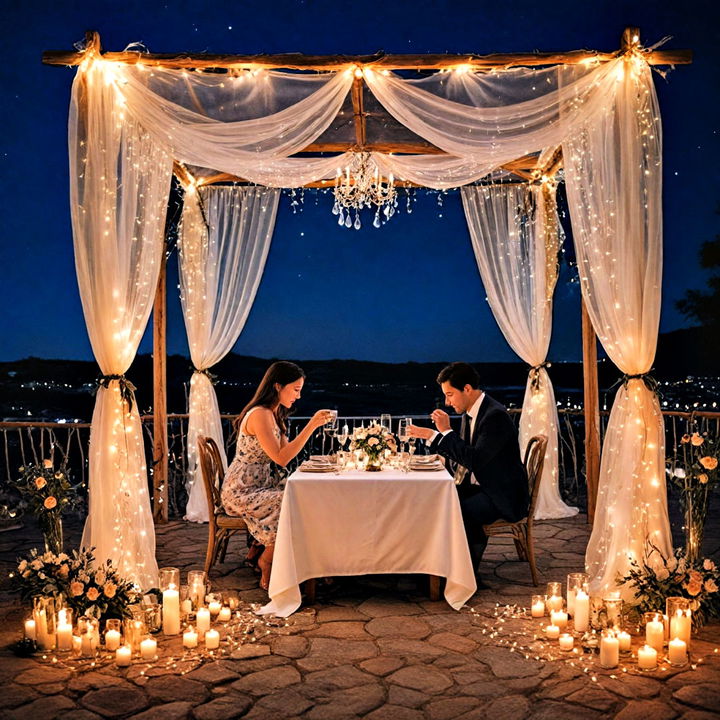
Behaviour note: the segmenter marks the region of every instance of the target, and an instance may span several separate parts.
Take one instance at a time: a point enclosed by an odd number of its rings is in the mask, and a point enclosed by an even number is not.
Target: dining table
[[[346,469],[324,468],[310,472],[301,467],[287,478],[281,507],[268,593],[270,600],[257,613],[288,617],[300,607],[302,600],[300,584],[309,579],[384,574],[421,574],[445,578],[444,597],[450,607],[458,611],[475,592],[476,583],[454,480],[445,468],[409,470],[405,467],[385,467],[376,473],[356,468]]]

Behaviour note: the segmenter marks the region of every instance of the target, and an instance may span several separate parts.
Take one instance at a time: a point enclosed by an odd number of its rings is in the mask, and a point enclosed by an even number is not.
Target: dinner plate
[[[334,466],[330,466],[326,465],[320,466],[317,465],[313,466],[301,466],[298,468],[300,472],[317,473],[323,473],[336,472],[338,469]]]
[[[439,464],[438,465],[434,464],[426,464],[414,465],[410,464],[410,470],[417,471],[440,471],[445,469],[443,465]]]

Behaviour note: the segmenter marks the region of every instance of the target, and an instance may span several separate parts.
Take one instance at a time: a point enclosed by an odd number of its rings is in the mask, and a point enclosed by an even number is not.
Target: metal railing
[[[64,422],[0,422],[1,463],[0,468],[0,507],[13,501],[15,480],[19,477],[18,468],[29,463],[37,463],[49,457],[57,466],[64,461],[69,468],[73,482],[87,483],[90,423]],[[584,453],[584,417],[581,409],[560,409],[559,480],[561,494],[568,503],[585,508],[586,504]],[[169,458],[168,497],[171,517],[183,517],[187,499],[185,484],[187,473],[187,452],[186,443],[188,415],[171,413],[168,417],[168,448]],[[683,434],[694,431],[709,432],[717,437],[720,433],[720,412],[698,412],[664,411],[667,455],[672,457]],[[330,440],[318,430],[300,454],[287,468],[289,473],[310,454],[322,454],[329,449]],[[222,415],[226,454],[230,459],[234,456],[235,434],[232,423],[235,416]],[[142,420],[149,471],[152,475],[152,449],[153,415],[146,415]],[[367,424],[375,416],[340,416],[339,423],[348,425],[351,431],[362,423]],[[308,417],[290,417],[289,436],[294,437]],[[601,437],[604,433],[609,413],[601,411]],[[520,417],[518,408],[509,410],[516,421]],[[427,416],[401,416],[427,421]],[[398,416],[393,416],[393,430],[397,427]],[[418,452],[424,452],[424,445],[418,442]]]

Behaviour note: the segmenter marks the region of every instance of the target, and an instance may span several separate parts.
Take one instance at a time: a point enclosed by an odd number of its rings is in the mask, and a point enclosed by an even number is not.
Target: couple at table
[[[503,406],[480,389],[480,377],[471,365],[457,362],[443,368],[437,379],[445,397],[446,404],[463,415],[460,434],[452,430],[448,414],[438,408],[430,415],[436,429],[410,425],[410,435],[425,440],[430,452],[444,456],[454,472],[473,568],[477,568],[488,540],[482,526],[500,518],[511,521],[519,520],[527,514],[529,498],[527,478],[520,457],[517,432],[509,415]],[[300,398],[305,379],[302,369],[288,361],[278,361],[269,367],[253,397],[236,419],[237,441],[236,455],[227,472],[222,490],[222,500],[226,513],[243,517],[254,540],[247,559],[261,570],[261,588],[268,588],[285,479],[272,469],[272,463],[283,467],[299,453],[315,431],[334,416],[333,410],[317,411],[291,442],[287,437],[287,418],[294,403]]]

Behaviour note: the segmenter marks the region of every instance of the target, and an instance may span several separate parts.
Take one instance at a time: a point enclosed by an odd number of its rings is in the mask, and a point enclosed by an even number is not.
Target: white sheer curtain
[[[568,517],[577,513],[578,509],[565,504],[560,496],[558,484],[558,418],[553,387],[545,366],[552,330],[552,299],[557,277],[557,255],[559,248],[559,227],[553,189],[548,183],[542,187],[514,184],[510,185],[463,187],[462,193],[463,204],[477,263],[494,317],[510,346],[531,368],[527,381],[520,423],[520,445],[522,454],[531,437],[538,434],[546,435],[548,439],[544,468],[535,513],[537,519]]]
[[[626,574],[631,558],[644,558],[648,539],[666,556],[672,547],[668,517],[664,467],[664,423],[658,399],[647,376],[655,357],[661,301],[662,247],[661,188],[662,177],[660,116],[649,66],[636,56],[626,56],[616,67],[615,91],[606,98],[607,112],[571,135],[563,145],[568,198],[583,296],[596,333],[610,358],[628,376],[615,398],[605,436],[601,462],[599,488],[593,531],[587,548],[586,565],[594,595],[614,587],[617,574]],[[623,587],[624,594],[629,597],[632,591]]]
[[[132,388],[123,377],[134,358],[151,311],[163,249],[163,233],[172,166],[171,156],[132,118],[125,117],[113,87],[105,83],[102,69],[94,64],[74,80],[69,121],[71,209],[77,277],[85,319],[94,354],[104,376],[98,391],[92,421],[89,455],[89,513],[82,540],[83,547],[94,547],[98,563],[111,559],[121,575],[145,589],[157,585],[154,527],[150,506],[142,430]]]
[[[226,467],[222,428],[216,393],[206,371],[221,360],[232,348],[244,327],[261,279],[272,237],[279,197],[278,189],[239,187],[207,187],[186,193],[178,246],[181,298],[191,357],[195,370],[191,379],[187,444],[188,460],[188,501],[185,519],[205,523],[208,519],[208,507],[198,461],[197,440],[199,436],[210,436],[216,441]]]

